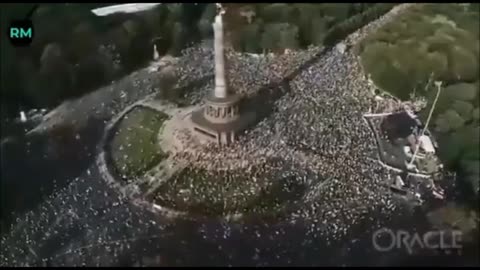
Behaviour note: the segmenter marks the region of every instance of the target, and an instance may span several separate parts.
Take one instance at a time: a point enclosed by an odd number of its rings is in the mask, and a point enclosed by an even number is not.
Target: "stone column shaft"
[[[227,88],[225,74],[225,66],[224,43],[224,35],[222,17],[221,15],[217,15],[213,24],[214,32],[214,45],[215,67],[215,83],[214,96],[220,98],[225,98],[227,95]]]

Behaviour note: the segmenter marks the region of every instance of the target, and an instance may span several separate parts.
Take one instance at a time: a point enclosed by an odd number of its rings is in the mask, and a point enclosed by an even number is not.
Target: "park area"
[[[355,49],[361,60],[365,73],[369,75],[377,87],[403,100],[422,98],[426,98],[428,105],[421,113],[422,120],[425,121],[437,93],[437,88],[433,82],[441,82],[440,95],[434,111],[430,127],[438,139],[440,156],[449,168],[457,171],[461,184],[470,195],[478,195],[479,183],[480,148],[478,139],[480,135],[479,118],[479,88],[480,4],[422,4],[413,7],[394,21],[387,24],[358,44]]]
[[[113,130],[114,134],[109,145],[111,159],[117,173],[123,177],[128,179],[132,177],[140,176],[158,163],[167,156],[159,147],[157,137],[163,126],[163,122],[168,118],[168,116],[152,109],[140,107],[136,107],[121,119]]]

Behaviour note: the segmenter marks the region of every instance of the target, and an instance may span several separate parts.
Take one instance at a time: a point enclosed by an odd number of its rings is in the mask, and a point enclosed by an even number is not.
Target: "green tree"
[[[310,4],[294,4],[296,11],[296,15],[294,21],[299,29],[299,41],[302,46],[307,46],[311,44],[321,44],[316,37],[317,34],[327,31],[326,20],[319,15],[318,5]],[[325,33],[322,34],[325,35]]]
[[[457,100],[453,102],[452,107],[465,121],[469,121],[471,119],[472,115],[472,110],[474,109],[472,104],[468,102]]]
[[[122,59],[124,64],[127,69],[131,69],[139,67],[152,57],[153,52],[151,43],[152,37],[145,22],[139,19],[132,19],[123,23],[123,27],[127,35],[129,40],[128,49],[126,53],[124,58]]]
[[[82,22],[75,27],[70,35],[69,46],[68,44],[69,54],[72,59],[71,59],[74,63],[79,61],[91,52],[96,50],[98,43],[97,33],[96,32],[93,25],[87,22]]]
[[[197,26],[198,29],[202,38],[206,39],[207,38],[211,38],[213,37],[213,33],[212,22],[213,21],[202,19],[198,21]]]
[[[450,127],[448,122],[444,116],[445,115],[438,115],[436,119],[434,125],[435,123],[435,129],[437,132],[446,133],[450,130]]]
[[[205,7],[205,8],[200,19],[197,24],[197,27],[200,33],[203,38],[209,38],[213,36],[213,28],[212,24],[216,15],[216,7],[214,4],[210,4]]]
[[[321,8],[322,7],[317,4],[316,4],[296,3],[298,4],[293,4],[293,8],[295,8],[295,18],[296,22],[299,22],[299,20],[306,19],[310,20],[314,18],[315,17],[322,17],[321,14]]]
[[[480,173],[480,160],[476,159],[478,160],[462,160],[460,164],[461,169],[463,177],[461,179],[466,182],[466,184],[470,187],[472,192],[473,192],[474,197],[479,195]]]
[[[178,56],[185,46],[186,45],[187,35],[188,34],[185,28],[181,23],[178,22],[173,25],[171,40],[172,40],[171,46],[169,50],[169,54],[173,55]]]
[[[261,18],[267,23],[283,23],[290,22],[290,21],[294,15],[295,8],[290,4],[280,3],[274,3],[276,4],[271,4],[264,6],[260,13],[260,18]]]
[[[389,48],[388,44],[380,42],[376,42],[370,44],[366,46],[361,55],[361,62],[366,71],[370,71],[373,73],[378,73],[377,70],[384,67],[379,67],[380,63],[388,61]]]
[[[478,197],[479,193],[480,177],[478,173],[478,172],[475,174],[469,174],[466,178],[466,180],[470,186],[473,193],[475,197]],[[479,162],[478,160],[477,163]]]
[[[270,51],[274,51],[279,52],[286,48],[298,48],[298,27],[291,25],[287,23],[272,23],[270,24],[266,24],[264,30],[262,37],[261,43],[264,50]]]
[[[408,94],[413,88],[412,82],[409,77],[408,71],[398,60],[392,61],[397,53],[402,51],[396,46],[391,46],[384,43],[374,43],[365,48],[365,49],[361,56],[361,60],[362,64],[367,71],[370,71],[372,78],[380,88],[386,90],[395,95],[403,99],[408,98]]]
[[[478,139],[480,135],[480,131],[479,133],[480,127],[478,126],[473,124],[469,124],[469,125],[464,126],[456,132],[460,137],[463,143],[467,146],[468,150],[474,150],[478,148],[479,146],[480,141]],[[477,155],[479,154],[478,151],[475,151]],[[476,157],[475,155],[475,159],[477,159],[477,156]]]
[[[477,94],[477,90],[475,85],[474,84],[466,83],[457,83],[459,84],[454,84],[447,86],[444,90],[448,97],[459,100],[466,101],[471,101],[475,98]]]
[[[476,93],[476,99],[475,97],[472,103],[475,107],[479,107],[480,105],[480,80],[476,80],[478,81],[473,85],[475,85]]]
[[[472,112],[472,119],[478,122],[480,118],[480,108],[478,107],[477,107],[473,109]]]
[[[171,3],[166,5],[169,12],[169,17],[173,18],[175,21],[180,22],[181,18],[182,20],[183,12],[183,4],[179,3]]]
[[[350,7],[353,4],[341,3],[327,3],[323,4],[320,4],[321,12],[322,10],[323,15],[328,16],[335,18],[336,24],[345,20],[349,17],[349,13]]]
[[[307,38],[309,44],[318,45],[322,45],[328,31],[327,22],[326,20],[320,17],[315,17],[311,20],[310,25],[311,26],[307,29],[311,32],[309,32],[309,36],[305,38]]]
[[[451,130],[456,130],[463,126],[463,125],[465,121],[457,112],[452,109],[448,109],[444,114],[444,116]]]
[[[472,52],[470,52],[458,46],[453,46],[449,52],[449,67],[450,65],[449,74],[450,74],[448,79],[452,81],[474,81],[478,79],[479,69],[479,61]]]
[[[439,150],[439,156],[445,164],[451,168],[455,168],[455,167],[459,161],[459,157],[460,157],[463,146],[463,144],[459,136],[455,133],[449,134],[441,134],[438,136]]]
[[[437,52],[432,52],[430,53],[426,53],[425,56],[426,58],[424,67],[426,67],[425,73],[430,73],[434,75],[433,79],[435,80],[439,80],[445,76],[447,74],[448,70],[448,60],[447,56],[441,53]]]
[[[280,38],[282,48],[297,49],[299,46],[299,31],[297,26],[289,24],[282,24],[281,30],[279,34],[280,34]]]
[[[161,26],[165,21],[169,12],[167,7],[164,5],[159,5],[159,6],[151,10],[146,11],[144,16],[143,17],[144,20],[146,24],[149,28],[152,33],[152,36],[157,37],[161,36],[162,37],[164,36],[161,30],[162,30]]]
[[[247,52],[254,53],[259,53],[262,51],[262,47],[260,43],[260,41],[262,37],[262,21],[260,20],[256,20],[250,24],[245,25],[242,29],[241,40],[242,45],[241,45],[243,50]]]

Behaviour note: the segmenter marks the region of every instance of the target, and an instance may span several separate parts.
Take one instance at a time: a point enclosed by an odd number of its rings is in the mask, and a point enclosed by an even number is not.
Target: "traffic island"
[[[114,172],[124,180],[129,180],[141,176],[150,169],[168,156],[158,146],[158,134],[163,126],[164,121],[168,119],[168,115],[164,113],[148,108],[140,106],[136,106],[129,112],[124,115],[110,131],[108,143],[106,149],[108,159]]]

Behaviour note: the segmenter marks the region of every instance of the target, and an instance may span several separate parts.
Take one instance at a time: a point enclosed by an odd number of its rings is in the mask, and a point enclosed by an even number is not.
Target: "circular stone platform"
[[[259,217],[259,218],[278,217],[295,207],[297,201],[301,201],[306,185],[298,170],[293,170],[280,158],[269,158],[257,164],[246,166],[234,159],[224,157],[225,166],[220,165],[206,168],[202,164],[210,158],[219,158],[206,156],[197,160],[198,164],[190,159],[200,153],[204,154],[204,145],[198,144],[194,137],[187,136],[189,132],[187,117],[195,107],[184,108],[163,113],[155,109],[141,106],[133,108],[124,114],[109,132],[110,136],[106,146],[107,169],[119,186],[136,186],[139,193],[135,197],[142,205],[147,204],[169,217],[181,216],[187,218],[215,217],[240,219]],[[125,175],[125,172],[119,171],[119,162],[128,157],[128,162],[137,161],[142,163],[141,170],[132,175]],[[157,159],[156,164],[143,160],[143,154],[153,151],[162,154],[163,158]],[[185,154],[187,158],[173,158]],[[141,153],[141,159],[134,158]],[[119,137],[124,138],[115,144]],[[113,159],[112,155],[117,156],[117,160]],[[143,112],[150,116],[145,118]],[[143,117],[134,117],[138,114]],[[145,143],[149,149],[145,149]],[[130,181],[125,181],[125,177]]]

